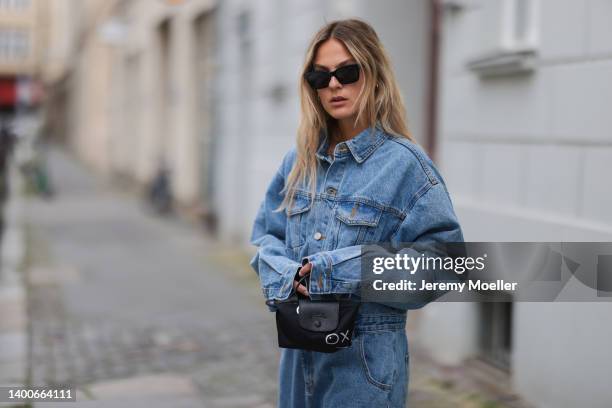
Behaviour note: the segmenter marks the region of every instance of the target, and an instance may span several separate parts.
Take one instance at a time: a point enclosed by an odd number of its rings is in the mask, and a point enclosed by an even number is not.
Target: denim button
[[[314,235],[314,239],[317,240],[321,240],[322,238],[322,234],[320,232],[316,232]]]
[[[329,195],[335,196],[337,191],[334,187],[328,187],[326,190]]]

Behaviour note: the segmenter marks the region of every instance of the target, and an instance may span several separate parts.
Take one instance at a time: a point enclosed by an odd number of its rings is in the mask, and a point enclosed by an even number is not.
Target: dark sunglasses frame
[[[358,64],[351,64],[335,69],[337,70],[331,72],[312,69],[304,74],[304,78],[314,90],[327,88],[332,77],[336,77],[339,82],[344,85],[356,82],[359,80],[360,68]]]

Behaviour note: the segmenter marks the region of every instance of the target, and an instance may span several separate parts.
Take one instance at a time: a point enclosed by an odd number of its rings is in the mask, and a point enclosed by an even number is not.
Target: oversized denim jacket
[[[299,267],[307,260],[313,264],[309,282],[309,291],[312,298],[331,293],[355,293],[359,288],[361,274],[360,270],[361,245],[368,243],[389,243],[393,245],[409,242],[463,242],[463,235],[444,181],[432,161],[419,146],[407,139],[389,135],[378,126],[366,129],[350,140],[336,145],[333,156],[327,155],[328,139],[323,133],[317,154],[318,164],[316,193],[313,203],[308,187],[300,186],[291,209],[274,212],[284,198],[281,192],[296,157],[295,148],[287,153],[269,186],[254,222],[251,241],[258,249],[250,264],[258,274],[265,299],[285,299],[291,294],[294,277]],[[409,298],[395,307],[402,309],[413,309],[421,307],[427,302]]]

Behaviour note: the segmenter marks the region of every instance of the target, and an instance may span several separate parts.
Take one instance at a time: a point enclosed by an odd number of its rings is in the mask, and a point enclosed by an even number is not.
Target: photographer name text
[[[493,282],[489,281],[483,281],[479,280],[464,282],[431,282],[424,280],[418,282],[404,279],[397,282],[386,282],[382,280],[375,280],[372,285],[373,289],[377,291],[429,291],[434,290],[463,292],[464,290],[473,291],[515,291],[518,284],[517,282],[507,282],[500,279]]]

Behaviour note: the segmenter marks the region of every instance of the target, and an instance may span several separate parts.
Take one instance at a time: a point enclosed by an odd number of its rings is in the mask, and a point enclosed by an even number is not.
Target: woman
[[[294,289],[313,299],[331,293],[359,293],[361,244],[379,242],[398,244],[404,242],[461,242],[463,237],[443,180],[430,159],[415,143],[406,126],[403,104],[389,59],[374,30],[365,22],[352,19],[332,22],[324,26],[314,37],[307,51],[300,84],[301,116],[296,147],[287,154],[268,188],[253,227],[252,243],[259,248],[250,265],[258,272],[265,299],[286,299]],[[280,362],[279,407],[404,407],[406,403],[409,357],[405,328],[406,310],[422,307],[427,301],[407,297],[400,303],[388,304],[363,302],[358,315],[351,347],[330,354],[294,349],[282,349]],[[307,288],[295,280],[305,276],[309,283]]]

